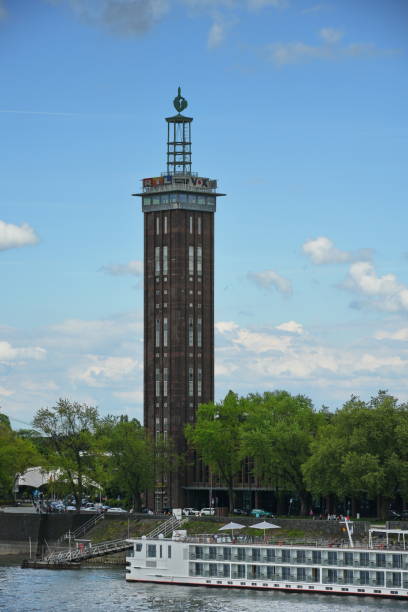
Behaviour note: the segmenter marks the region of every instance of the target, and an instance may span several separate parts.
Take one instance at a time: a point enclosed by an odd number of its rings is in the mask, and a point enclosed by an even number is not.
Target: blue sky
[[[242,394],[279,388],[310,396],[317,406],[339,407],[353,393],[367,399],[381,387],[408,402],[408,351],[407,74],[408,2],[397,0],[0,0],[0,61],[3,87],[0,105],[2,148],[0,210],[0,407],[11,417],[29,423],[37,410],[65,397],[97,405],[102,413],[142,415],[142,294],[143,220],[139,202],[129,195],[139,189],[139,180],[165,170],[166,121],[179,85],[189,102],[188,112],[193,118],[193,170],[219,180],[220,190],[229,194],[220,200],[216,218],[216,396],[218,400],[231,388]]]

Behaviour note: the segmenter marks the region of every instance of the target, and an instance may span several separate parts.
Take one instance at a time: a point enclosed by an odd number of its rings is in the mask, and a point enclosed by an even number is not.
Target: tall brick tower
[[[214,215],[217,197],[225,194],[216,193],[217,181],[202,177],[191,171],[191,118],[180,114],[188,105],[179,88],[178,95],[173,102],[178,114],[167,118],[167,171],[156,177],[143,179],[142,193],[134,194],[142,197],[142,210],[144,214],[144,423],[153,439],[160,440],[172,440],[176,452],[181,455],[187,450],[183,431],[186,424],[194,422],[198,404],[213,401],[214,395]],[[156,474],[156,489],[148,497],[148,504],[157,511],[164,507],[184,507],[186,500],[186,491],[198,477],[196,468],[190,463],[181,467]]]

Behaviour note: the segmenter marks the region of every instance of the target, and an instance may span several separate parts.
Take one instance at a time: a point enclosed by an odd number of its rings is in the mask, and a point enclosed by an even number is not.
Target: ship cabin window
[[[287,563],[291,562],[290,561],[290,550],[286,549],[283,549],[282,552],[282,562]]]
[[[402,564],[402,555],[400,554],[396,554],[392,555],[392,564],[393,568],[401,568]]]
[[[369,553],[367,553],[363,552],[365,553],[360,553],[360,559],[359,559],[361,567],[362,566],[368,566],[369,564]]]
[[[167,555],[168,559],[171,559],[172,555],[172,550],[171,545],[168,545],[168,550]]]
[[[353,565],[353,553],[349,552],[345,552],[344,555],[344,565],[351,566]]]
[[[367,571],[360,571],[359,574],[359,580],[361,585],[368,585],[369,583],[369,572]]]
[[[291,571],[290,573],[291,568],[287,567],[282,567],[282,579],[285,580],[289,580],[291,577]]]
[[[148,544],[147,547],[147,557],[154,558],[156,557],[156,545]]]
[[[276,557],[275,549],[267,549],[266,553],[267,559],[265,559],[269,562],[275,561],[275,555]]]
[[[312,551],[312,559],[313,563],[321,564],[321,551]]]
[[[224,547],[223,550],[223,559],[226,560],[231,560],[231,549],[226,547]]]
[[[333,565],[337,564],[337,552],[335,551],[329,551],[328,554],[328,563],[329,565]]]
[[[376,566],[379,567],[385,567],[386,565],[386,558],[384,553],[377,553],[376,556]]]
[[[135,548],[136,552],[141,552],[143,547],[144,546],[140,543],[137,543]]]
[[[297,568],[297,574],[296,579],[299,581],[306,581],[306,569],[302,567],[303,568]]]
[[[255,561],[260,561],[260,550],[255,548],[252,548],[252,560]]]
[[[234,578],[245,578],[245,565],[236,564],[232,564],[231,567],[231,577]]]
[[[344,570],[344,575],[343,573],[344,578],[344,582],[348,584],[353,584],[353,571],[351,570]]]
[[[375,575],[375,584],[379,586],[384,586],[384,572],[376,572]]]
[[[297,550],[296,553],[296,562],[299,563],[305,563],[306,559],[306,552],[303,550]]]
[[[208,558],[212,560],[215,560],[216,558],[216,547],[209,547],[209,551]]]

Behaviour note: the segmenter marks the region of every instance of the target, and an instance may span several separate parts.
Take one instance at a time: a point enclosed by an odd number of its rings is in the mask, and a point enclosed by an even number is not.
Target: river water
[[[124,569],[106,567],[102,569],[86,568],[79,570],[47,570],[21,569],[17,566],[0,566],[0,610],[10,612],[97,612],[147,611],[170,612],[344,612],[407,611],[407,603],[403,601],[379,600],[367,597],[340,596],[235,590],[145,584],[127,583],[124,577]]]

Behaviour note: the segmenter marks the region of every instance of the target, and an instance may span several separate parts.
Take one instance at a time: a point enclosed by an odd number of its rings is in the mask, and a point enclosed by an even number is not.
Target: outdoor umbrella
[[[249,526],[252,528],[259,529],[263,529],[264,531],[264,538],[265,536],[265,531],[266,529],[270,529],[281,528],[280,526],[270,523],[266,521],[262,521],[262,522],[252,525]]]
[[[233,530],[241,529],[245,527],[245,525],[240,524],[233,522],[231,522],[219,528],[219,531],[224,530],[231,530],[232,532],[232,538],[233,536]]]

